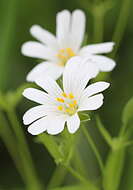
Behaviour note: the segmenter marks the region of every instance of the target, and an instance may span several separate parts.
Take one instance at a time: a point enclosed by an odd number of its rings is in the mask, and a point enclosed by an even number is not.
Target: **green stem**
[[[87,178],[88,176],[85,164],[82,159],[81,156],[81,155],[78,151],[76,148],[74,151],[74,156],[72,161],[74,162],[72,162],[75,168],[76,169],[77,169],[79,173],[83,175],[83,176]]]
[[[9,109],[8,111],[7,109],[7,114],[12,126],[13,131],[16,136],[18,144],[20,150],[21,158],[25,172],[26,178],[27,176],[28,186],[29,186],[28,190],[40,190],[42,189],[37,177],[36,174],[32,158],[28,148],[24,134],[22,128],[19,123],[16,116],[14,109]]]
[[[82,176],[70,166],[64,165],[63,165],[72,175],[82,183],[85,185],[87,185],[89,189],[90,188],[92,190],[98,190],[98,188],[93,184],[92,183],[92,182],[87,179],[86,179]]]
[[[120,130],[119,136],[122,136],[120,137],[125,136],[127,125],[123,124]]]
[[[17,169],[21,176],[24,182],[26,182],[27,181],[25,177],[25,175],[23,171],[23,168],[20,162],[20,158],[18,149],[17,145],[16,140],[9,126],[8,125],[7,120],[6,120],[4,115],[1,111],[0,113],[0,124],[1,122],[0,131],[0,135],[4,143],[7,148],[7,149],[11,156],[15,164]]]
[[[103,41],[104,27],[104,13],[102,7],[95,7],[93,12],[94,12],[93,16],[94,20],[94,30],[93,43],[99,43]]]
[[[120,43],[123,37],[127,22],[128,17],[130,12],[129,10],[130,8],[130,4],[131,0],[123,0],[122,6],[120,11],[120,15],[119,16],[117,25],[113,36],[112,41],[116,42],[116,46],[115,49],[111,55],[111,57],[114,57],[115,56],[118,49],[120,45]]]
[[[66,169],[61,167],[62,166],[57,166],[53,174],[51,179],[50,180],[49,185],[48,183],[47,189],[51,189],[57,187],[59,187],[61,184],[62,186],[62,184],[67,173],[67,170]]]
[[[94,142],[93,141],[93,140],[87,130],[86,127],[82,126],[81,128],[83,132],[86,137],[86,138],[92,149],[97,159],[101,172],[103,173],[104,169],[104,166],[100,155]]]
[[[8,77],[10,65],[9,62],[11,62],[7,59],[9,59],[9,55],[11,47],[11,44],[13,40],[14,30],[15,26],[16,14],[18,2],[18,0],[10,0],[7,2],[8,1],[3,1],[4,3],[3,7],[4,11],[2,12],[5,13],[1,16],[3,16],[3,24],[1,28],[1,34],[0,51],[0,74],[1,78],[0,83],[0,88],[4,90],[6,89],[9,82]],[[6,69],[6,73],[5,71]]]
[[[111,150],[108,155],[105,167],[103,178],[103,186],[104,190],[118,190],[120,183],[120,182],[122,175],[124,165],[125,157],[125,149],[123,146],[121,149],[115,150]]]

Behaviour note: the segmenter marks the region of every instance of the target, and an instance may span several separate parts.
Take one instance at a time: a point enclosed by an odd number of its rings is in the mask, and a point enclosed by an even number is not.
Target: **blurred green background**
[[[34,24],[38,24],[42,26],[46,29],[54,33],[55,33],[55,17],[57,12],[67,8],[71,11],[78,8],[85,11],[87,19],[87,33],[89,42],[93,42],[92,38],[93,32],[93,17],[90,11],[90,5],[96,0],[22,0],[24,1],[16,0],[0,0],[0,91],[7,92],[15,89],[25,82],[26,74],[34,67],[37,62],[35,59],[25,57],[21,55],[20,49],[22,44],[26,41],[34,39],[29,35],[29,28]],[[123,107],[129,98],[133,96],[133,24],[132,20],[133,16],[133,1],[131,1],[130,9],[128,10],[129,14],[124,35],[119,48],[114,59],[117,61],[117,66],[111,74],[111,87],[106,94],[105,104],[100,111],[103,121],[107,129],[113,136],[117,135],[120,127],[121,121],[120,119]],[[17,187],[23,187],[23,183],[4,144],[0,139],[0,190],[12,189],[13,190]],[[48,152],[40,145],[35,143],[33,137],[26,132],[25,126],[24,128],[30,147],[40,179],[46,184],[55,166]],[[112,8],[106,13],[104,20],[104,37],[103,41],[111,41],[116,27],[118,18],[121,10],[122,3],[128,0],[104,0],[107,1],[111,1],[114,3]],[[133,190],[133,148],[129,147],[126,153],[126,160],[120,190]],[[102,149],[100,151],[103,155],[104,159],[106,159],[107,148],[104,143],[100,139],[98,133],[95,128],[93,132],[91,129],[93,135],[96,141],[102,145],[98,147]],[[18,116],[22,121],[22,115],[27,108],[30,107],[28,101],[22,100],[18,107]],[[88,156],[87,163],[93,163],[94,161],[92,156]],[[97,3],[101,2],[103,0],[97,0]],[[91,167],[91,171],[95,170]]]

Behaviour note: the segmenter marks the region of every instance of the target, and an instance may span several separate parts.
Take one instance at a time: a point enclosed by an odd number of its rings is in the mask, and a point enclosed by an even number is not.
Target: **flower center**
[[[72,49],[70,48],[66,48],[64,49],[60,49],[58,54],[57,55],[57,56],[59,60],[59,65],[61,66],[65,66],[66,62],[72,57],[76,55]]]
[[[77,101],[74,96],[73,93],[66,94],[64,91],[61,95],[61,97],[57,97],[56,100],[59,104],[58,103],[57,109],[65,114],[67,114],[71,116],[75,114],[77,112],[78,106]]]

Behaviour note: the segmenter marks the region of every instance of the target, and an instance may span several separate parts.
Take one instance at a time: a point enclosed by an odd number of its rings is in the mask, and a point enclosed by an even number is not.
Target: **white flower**
[[[93,63],[98,67],[99,71],[110,71],[114,68],[115,64],[113,60],[102,55],[95,55],[98,54],[102,54],[111,52],[113,48],[114,43],[112,42],[101,43],[92,45],[88,45],[81,48],[82,43],[84,38],[85,30],[85,16],[82,10],[76,10],[71,14],[67,9],[58,13],[56,19],[56,26],[57,24],[56,33],[56,37],[52,34],[46,30],[37,25],[32,26],[30,30],[32,36],[41,42],[32,41],[24,43],[22,47],[22,53],[27,56],[41,59],[43,61],[35,67],[33,69],[28,75],[27,78],[28,81],[35,81],[38,76],[42,76],[46,75],[50,76],[56,80],[61,76],[64,70],[66,63],[71,57],[75,56],[88,56]]]
[[[59,87],[55,80],[49,77],[38,78],[35,83],[45,90],[45,92],[37,89],[31,88],[25,89],[23,93],[24,96],[29,99],[42,105],[40,105],[32,108],[25,113],[23,117],[23,121],[25,125],[30,125],[27,130],[33,135],[37,135],[45,131],[50,134],[55,135],[63,131],[66,122],[69,133],[75,133],[80,125],[80,120],[78,114],[78,112],[86,110],[95,110],[102,106],[103,102],[103,93],[97,94],[109,87],[109,83],[105,82],[97,82],[86,87],[89,80],[97,75],[98,69],[92,63],[88,63],[88,59],[82,59],[79,57],[74,57],[69,60],[66,66],[65,70],[63,74],[63,90]]]

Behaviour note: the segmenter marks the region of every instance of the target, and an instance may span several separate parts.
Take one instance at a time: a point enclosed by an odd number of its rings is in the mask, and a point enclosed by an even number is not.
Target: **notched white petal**
[[[44,132],[45,130],[46,132],[46,127],[45,122],[47,122],[47,118],[45,117],[43,118],[42,118],[36,121],[28,127],[28,132],[33,135],[38,135]]]
[[[34,37],[43,43],[52,48],[57,49],[58,49],[58,45],[56,37],[51,33],[48,31],[42,28],[41,26],[37,25],[33,25],[30,30],[30,32],[32,35]]]
[[[91,78],[93,78],[97,75],[99,71],[96,65],[91,62],[89,62],[88,58],[83,58],[76,56],[78,57],[71,58],[68,62],[64,71],[63,76],[63,85],[65,92],[69,93],[71,92],[75,94],[76,96],[80,96],[82,92]]]
[[[94,55],[91,57],[92,61],[93,62],[97,65],[100,71],[107,72],[112,71],[116,65],[115,61],[113,59],[100,55]]]
[[[71,38],[71,42],[69,42],[73,45],[72,46],[75,50],[76,52],[79,49],[83,41],[85,32],[85,15],[83,11],[79,10],[76,10],[72,12],[71,31],[70,35],[72,36]]]
[[[54,60],[56,59],[55,54],[56,56],[56,52],[53,52],[55,51],[38,42],[29,41],[29,42],[24,43],[22,46],[21,51],[23,55],[35,58],[46,59],[50,60]]]
[[[67,124],[68,130],[71,134],[75,133],[78,129],[80,125],[80,120],[78,115],[76,112],[76,114],[68,118],[70,119],[67,120]]]
[[[56,34],[60,45],[65,47],[68,42],[70,29],[70,24],[71,14],[68,10],[64,10],[60,12],[58,14],[57,12],[56,21]]]
[[[55,135],[56,135],[60,133],[64,130],[64,127],[66,119],[61,117],[62,116],[57,116],[59,117],[49,117],[48,121],[47,130],[48,134]]]
[[[115,44],[114,42],[103,42],[105,43],[100,43],[84,46],[80,51],[80,55],[84,55],[89,54],[87,55],[92,54],[99,54],[108,53],[112,51]]]
[[[45,116],[48,112],[46,108],[46,106],[42,105],[41,106],[37,106],[30,109],[25,113],[23,117],[23,121],[24,125],[28,125],[35,121],[36,120],[40,118]]]
[[[37,82],[35,83],[41,87],[52,96],[58,97],[59,96],[62,94],[62,90],[57,83],[57,82],[50,77],[46,77],[48,76],[44,77],[41,77],[35,80],[37,81],[34,82]]]
[[[47,76],[50,77],[51,77],[56,80],[60,77],[63,72],[64,68],[59,66],[54,63],[48,62],[43,62],[39,64],[32,69],[28,74],[26,79],[28,80],[26,81],[32,82],[36,81],[38,78],[42,77],[42,78]]]
[[[30,100],[31,100],[40,104],[44,104],[49,102],[49,98],[48,94],[47,94],[44,92],[40,90],[33,88],[28,88],[24,90],[23,95],[25,97]]]
[[[102,106],[104,97],[103,94],[97,94],[99,95],[95,95],[91,97],[85,99],[81,102],[80,102],[79,106],[79,110],[78,111],[92,110],[96,110]]]
[[[103,91],[107,89],[110,85],[109,83],[102,81],[98,82],[97,82],[88,86],[83,92],[81,98],[82,99],[93,95]]]

